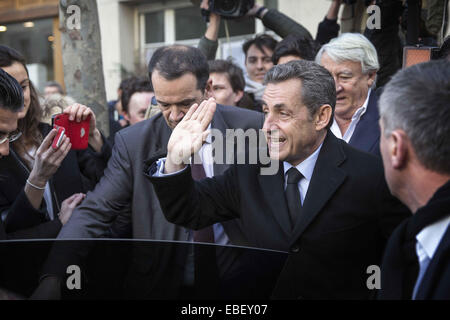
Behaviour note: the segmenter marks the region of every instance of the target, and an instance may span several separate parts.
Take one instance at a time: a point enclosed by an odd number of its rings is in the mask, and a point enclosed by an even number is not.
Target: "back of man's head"
[[[147,78],[131,77],[123,84],[122,89],[121,101],[122,105],[122,110],[127,113],[129,108],[129,103],[133,94],[139,92],[149,92],[153,93],[153,88],[149,79]]]
[[[2,69],[0,67],[0,108],[8,110],[12,112],[18,112],[22,110],[24,102],[23,99],[23,92],[21,87],[19,83],[10,75]]]
[[[244,91],[245,85],[245,79],[241,68],[230,61],[226,60],[222,60],[218,59],[219,60],[214,60],[208,61],[210,73],[219,73],[226,74],[227,77],[234,92],[240,91]]]
[[[280,58],[291,55],[292,56],[296,56],[300,59],[308,60],[313,61],[315,57],[318,50],[318,46],[313,40],[293,34],[288,35],[288,36],[278,43],[274,50],[272,57],[274,65],[278,64]]]
[[[205,90],[209,76],[209,70],[207,60],[203,53],[198,49],[193,47],[181,45],[173,45],[169,46],[164,46],[157,49],[150,60],[148,67],[150,82],[154,71],[158,71],[159,75],[168,80],[173,80],[179,78],[184,75],[190,73],[196,77],[197,81],[197,88],[203,92]]]
[[[405,132],[421,165],[429,170],[443,174],[450,174],[450,64],[443,59],[415,65],[400,71],[391,79],[384,89],[379,102],[380,115],[383,123],[383,134],[387,139],[395,129],[400,129]]]
[[[379,69],[379,63],[376,49],[370,41],[363,35],[356,33],[343,33],[338,37],[333,39],[322,47],[317,54],[315,61],[320,64],[323,53],[326,53],[334,62],[339,63],[346,61],[353,61],[360,62],[361,64],[363,74],[375,72]]]

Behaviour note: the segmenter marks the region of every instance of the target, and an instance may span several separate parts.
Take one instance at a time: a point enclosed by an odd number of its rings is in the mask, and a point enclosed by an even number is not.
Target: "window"
[[[159,11],[157,12],[145,13],[145,43],[153,43],[164,42],[164,11]]]
[[[149,44],[171,42],[171,40],[178,41],[192,40],[201,38],[204,34],[206,29],[206,25],[198,7],[190,6],[172,9],[168,7],[165,9],[143,13],[143,44]],[[225,24],[225,20],[228,27],[230,37],[252,34],[256,33],[255,20],[246,18],[241,20],[228,20],[222,19],[221,25],[219,31],[219,38],[226,38]]]
[[[0,43],[13,48],[23,54],[26,60],[30,74],[30,78],[38,89],[42,89],[45,82],[54,79],[53,46],[54,48],[53,23],[52,19],[39,19],[30,21],[18,23],[5,24],[2,32],[0,32]]]
[[[175,9],[175,39],[178,40],[196,39],[201,37],[205,33],[206,25],[200,13],[199,8],[195,7],[186,7],[188,8]]]
[[[199,7],[193,5],[187,0],[179,0],[175,1],[167,0],[164,2],[160,2],[143,6],[139,9],[141,18],[140,23],[141,36],[140,40],[141,46],[141,55],[142,63],[147,64],[154,51],[163,44],[181,43],[187,45],[196,46],[200,38],[204,35],[206,28],[206,23],[201,15]],[[218,58],[225,58],[231,54],[237,63],[243,66],[243,53],[241,47],[245,39],[258,32],[264,32],[264,28],[258,19],[244,18],[243,19],[229,20],[222,19],[219,31],[219,39]],[[264,3],[269,8],[277,7],[278,0],[265,0]],[[225,25],[227,25],[230,38],[230,43],[226,37],[226,30]]]
[[[175,26],[176,40],[198,39],[204,35],[206,28],[206,24],[201,15],[200,10],[196,7],[185,7],[187,8],[175,9]],[[222,19],[219,31],[219,38],[226,38],[225,23],[227,23],[230,36],[236,36],[256,33],[255,32],[255,23],[254,19],[249,19],[247,18],[240,21],[238,20],[228,20]]]

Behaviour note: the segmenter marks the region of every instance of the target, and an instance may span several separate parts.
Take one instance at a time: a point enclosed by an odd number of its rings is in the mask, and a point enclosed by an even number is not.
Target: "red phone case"
[[[52,148],[55,149],[59,148],[59,147],[61,144],[65,130],[63,127],[56,126],[56,128],[58,131],[52,143]]]
[[[89,132],[90,124],[90,116],[87,117],[86,120],[79,122],[69,120],[69,114],[58,114],[53,116],[53,127],[59,126],[64,127],[66,136],[68,136],[72,145],[71,149],[76,150],[82,150],[88,147]]]

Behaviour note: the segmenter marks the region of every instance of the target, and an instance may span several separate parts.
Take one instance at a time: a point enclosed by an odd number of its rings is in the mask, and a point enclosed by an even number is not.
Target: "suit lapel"
[[[263,198],[269,200],[265,202],[270,206],[270,210],[274,213],[275,219],[289,239],[292,233],[292,229],[289,217],[289,214],[285,196],[284,187],[284,174],[283,165],[281,162],[279,165],[279,169],[276,175],[258,175],[258,179],[263,193]]]
[[[168,126],[161,114],[158,118],[153,121],[155,122],[148,122],[152,129],[150,136],[148,139],[157,139],[154,144],[154,148],[150,149],[144,161],[144,165],[150,164],[154,161],[159,160],[155,158],[165,157],[167,154],[167,145],[171,135],[172,131]],[[145,121],[151,121],[150,119]]]
[[[356,127],[352,136],[349,142],[350,145],[360,150],[364,151],[369,152],[378,141],[380,137],[380,133],[378,121],[379,119],[379,114],[377,104],[377,99],[375,91],[372,90],[369,99],[366,113],[362,116]]]
[[[298,239],[308,226],[314,219],[327,202],[333,195],[346,178],[346,174],[342,169],[338,167],[346,158],[345,154],[335,136],[329,131],[328,131],[317,160],[312,177],[303,206],[301,214],[295,225],[291,242],[293,242]]]

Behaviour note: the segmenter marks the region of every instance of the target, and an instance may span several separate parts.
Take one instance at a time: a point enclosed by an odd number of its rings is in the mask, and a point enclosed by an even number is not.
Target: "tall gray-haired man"
[[[331,129],[335,136],[344,140],[355,148],[380,156],[379,147],[380,130],[378,124],[379,116],[377,106],[377,95],[373,89],[379,65],[376,49],[367,38],[360,34],[344,33],[323,46],[316,56],[316,62],[324,67],[333,75],[336,86],[336,106],[334,114],[334,119]]]

